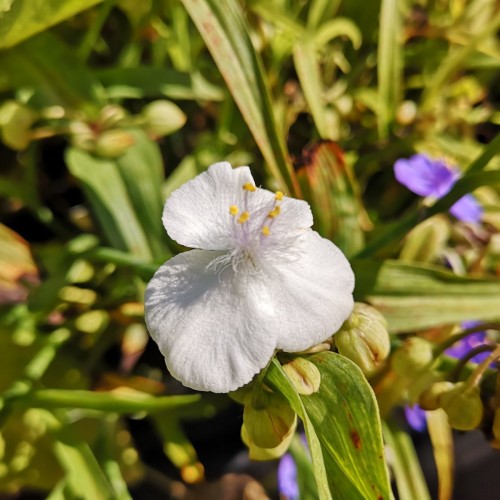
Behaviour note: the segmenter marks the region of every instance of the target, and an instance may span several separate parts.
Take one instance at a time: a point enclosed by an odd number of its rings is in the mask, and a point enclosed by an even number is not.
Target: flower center
[[[233,249],[227,255],[226,259],[230,260],[233,268],[235,272],[240,265],[249,264],[256,269],[258,261],[258,255],[261,251],[261,247],[265,245],[265,241],[272,233],[273,224],[276,219],[281,213],[281,207],[279,203],[284,197],[284,193],[277,191],[274,197],[266,203],[263,204],[260,197],[252,199],[252,197],[257,190],[256,186],[249,181],[241,187],[245,191],[242,206],[234,205],[229,206],[229,213],[232,217],[234,245]]]

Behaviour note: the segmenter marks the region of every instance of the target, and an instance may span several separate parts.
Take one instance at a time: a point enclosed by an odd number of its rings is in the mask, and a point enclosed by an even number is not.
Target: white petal
[[[231,234],[231,217],[229,213],[229,207],[238,203],[236,197],[241,195],[243,191],[242,186],[248,182],[254,184],[249,167],[241,167],[234,169],[226,161],[212,165],[209,169],[183,185],[171,194],[165,205],[163,215],[163,223],[170,237],[184,246],[212,250],[222,250],[230,248]]]
[[[310,229],[304,236],[303,247],[299,258],[293,261],[285,260],[281,263],[274,263],[272,286],[273,307],[276,312],[277,323],[276,327],[279,332],[277,347],[288,352],[302,351],[325,340],[336,332],[351,313],[354,305],[352,293],[354,286],[354,275],[349,263],[341,251],[330,241],[321,237]]]
[[[146,320],[150,333],[159,346],[171,374],[185,385],[197,390],[217,392],[229,392],[247,383],[267,364],[274,352],[278,333],[265,327],[273,324],[268,307],[269,297],[259,278],[242,273],[234,274],[230,267],[220,275],[210,264],[215,257],[222,256],[223,252],[193,250],[178,255],[162,265],[148,285],[145,301]]]
[[[312,216],[309,206],[306,202],[285,197],[282,201],[277,202],[274,193],[258,188],[254,191],[247,191],[242,188],[246,183],[255,184],[248,167],[241,167],[233,169],[229,163],[224,162],[213,165],[206,171],[174,191],[166,202],[163,214],[163,223],[170,237],[185,246],[210,250],[224,250],[233,248],[249,237],[260,234],[263,226],[271,223],[267,216],[278,202],[281,206],[281,214],[272,221],[272,234],[290,233],[293,228],[309,228],[312,224]],[[250,216],[249,221],[242,225],[236,222],[237,217],[231,216],[229,210],[234,204],[241,213],[248,211]]]

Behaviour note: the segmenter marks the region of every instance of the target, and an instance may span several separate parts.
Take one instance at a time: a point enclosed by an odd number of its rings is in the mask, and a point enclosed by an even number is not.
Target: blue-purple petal
[[[486,332],[481,331],[473,333],[458,341],[444,352],[449,356],[459,359],[465,357],[473,348],[486,344]],[[491,353],[487,352],[477,354],[470,360],[476,363],[481,363]],[[469,328],[470,326],[465,327]]]
[[[478,223],[481,219],[483,212],[483,208],[472,194],[467,194],[458,200],[450,209],[450,213],[459,220],[464,221],[462,222]]]
[[[427,426],[426,412],[418,405],[414,404],[416,405],[410,406],[405,406],[404,409],[405,416],[408,423],[411,428],[419,432],[423,432],[426,430]]]
[[[395,176],[397,180],[411,191],[421,196],[430,196],[440,198],[449,192],[460,175],[459,171],[455,168],[451,167],[440,161],[431,159],[424,155],[417,154],[407,159],[400,159],[395,162],[394,167]]]
[[[278,487],[280,494],[289,500],[298,500],[300,495],[297,478],[297,467],[291,455],[287,453],[281,457],[278,467],[277,475]]]

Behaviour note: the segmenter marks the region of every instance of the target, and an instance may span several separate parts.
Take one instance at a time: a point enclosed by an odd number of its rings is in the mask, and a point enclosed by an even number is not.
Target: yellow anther
[[[237,221],[238,223],[242,224],[248,221],[250,217],[250,213],[248,211],[244,211],[240,216]]]
[[[284,196],[283,192],[279,191],[276,191],[275,195],[275,199],[279,201],[283,200]]]
[[[231,205],[229,209],[229,211],[230,215],[235,216],[239,213],[239,210],[237,206],[235,205]]]
[[[269,212],[268,215],[269,218],[274,218],[278,216],[281,212],[281,210],[280,206],[275,206],[274,209]]]
[[[267,236],[270,234],[270,228],[268,226],[264,226],[262,229],[262,235]]]
[[[256,191],[256,186],[251,183],[252,182],[247,182],[242,186],[244,190],[252,192]]]

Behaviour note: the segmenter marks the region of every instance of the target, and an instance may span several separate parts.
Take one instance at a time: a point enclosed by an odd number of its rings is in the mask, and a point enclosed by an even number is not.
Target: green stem
[[[170,410],[180,410],[199,403],[202,399],[202,395],[170,396],[157,397],[146,395],[129,395],[104,392],[99,392],[79,390],[41,389],[32,391],[15,400],[16,405],[38,408],[52,409],[57,408],[74,408],[117,413],[134,413],[146,411],[150,412]]]
[[[87,31],[83,40],[78,49],[78,56],[81,62],[82,63],[86,63],[99,37],[104,24],[110,13],[115,3],[115,0],[106,0],[99,11],[96,18]]]

